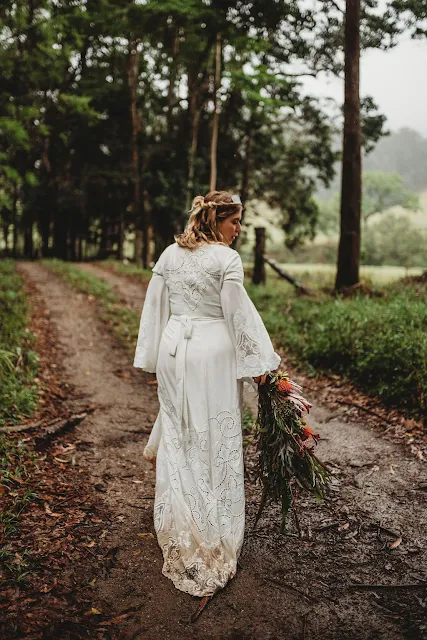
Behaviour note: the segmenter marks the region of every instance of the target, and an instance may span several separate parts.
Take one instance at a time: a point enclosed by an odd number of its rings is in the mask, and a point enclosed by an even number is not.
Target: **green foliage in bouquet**
[[[309,492],[318,498],[323,498],[331,474],[323,463],[318,459],[306,442],[316,443],[319,437],[308,427],[303,418],[303,414],[309,412],[311,405],[301,394],[302,388],[290,379],[286,371],[278,371],[267,375],[266,384],[259,386],[258,415],[257,421],[258,435],[258,450],[259,454],[257,474],[263,485],[263,492],[261,502],[256,519],[258,521],[268,499],[280,502],[282,509],[281,531],[285,529],[287,514],[293,502],[293,487],[299,487]]]

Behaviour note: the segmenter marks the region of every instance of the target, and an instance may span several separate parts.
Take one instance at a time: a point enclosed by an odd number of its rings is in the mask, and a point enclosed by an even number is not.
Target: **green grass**
[[[111,329],[116,336],[123,344],[131,349],[135,348],[136,342],[138,335],[140,313],[127,307],[121,303],[120,298],[113,290],[109,284],[90,274],[83,271],[69,263],[63,262],[56,259],[42,260],[42,263],[55,273],[61,276],[75,290],[96,298],[99,304],[99,314],[102,321],[109,325]]]
[[[15,270],[15,262],[11,260],[0,260],[0,303],[1,311],[0,334],[0,425],[10,422],[15,423],[19,422],[23,417],[31,415],[37,405],[38,395],[38,390],[33,381],[37,374],[39,365],[39,356],[32,348],[35,342],[35,336],[27,329],[28,317],[28,308],[22,280]]]
[[[282,282],[272,281],[265,287],[248,285],[248,291],[264,319],[266,326],[277,346],[285,349],[301,364],[305,364],[313,374],[318,371],[335,373],[350,379],[369,394],[377,396],[386,404],[397,406],[408,414],[427,420],[427,291],[425,287],[407,284],[394,284],[384,288],[380,297],[357,296],[350,299],[333,298],[329,295],[318,293],[315,298],[298,297]]]
[[[143,269],[130,262],[124,262],[117,260],[110,259],[100,262],[105,266],[120,274],[134,277],[139,279],[139,280],[147,285],[152,275],[151,269]]]
[[[31,503],[38,497],[36,484],[33,479],[33,473],[37,466],[37,458],[34,452],[29,449],[23,441],[0,433],[0,499],[1,503],[0,516],[0,538],[5,539],[18,535],[21,516]],[[11,570],[15,579],[21,575],[18,562]],[[1,559],[5,562],[4,551]]]
[[[280,264],[280,266],[304,285],[308,287],[316,289],[325,287],[332,288],[334,284],[336,272],[336,265],[331,264],[287,263]],[[414,268],[406,269],[405,267],[391,266],[361,266],[360,271],[361,280],[373,287],[381,287],[394,282],[408,275],[420,275],[423,270],[419,268]],[[280,279],[267,264],[267,280],[274,280]],[[248,265],[249,272],[252,265]]]
[[[319,371],[338,374],[352,381],[369,394],[379,397],[385,404],[397,406],[408,415],[427,419],[427,289],[425,285],[410,284],[399,281],[377,288],[376,295],[368,297],[361,294],[351,298],[335,298],[325,291],[329,282],[324,278],[325,270],[311,271],[309,286],[318,286],[315,295],[310,297],[297,296],[290,285],[280,279],[269,277],[268,285],[255,287],[248,282],[247,290],[261,314],[269,332],[277,347],[284,348],[295,361],[314,375]],[[49,260],[50,268],[63,275],[74,288],[97,297],[100,302],[101,315],[111,326],[121,341],[134,349],[138,332],[139,314],[122,306],[119,299],[108,285],[68,264]],[[389,278],[393,270],[381,270]],[[132,266],[133,276],[139,272]],[[141,278],[147,276],[140,270]]]

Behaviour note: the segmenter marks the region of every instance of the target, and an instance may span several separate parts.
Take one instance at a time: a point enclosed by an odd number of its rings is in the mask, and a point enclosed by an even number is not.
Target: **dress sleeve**
[[[251,379],[264,373],[275,369],[279,366],[281,358],[274,350],[270,337],[259,314],[247,293],[243,285],[244,274],[241,259],[238,253],[234,251],[226,266],[221,291],[221,304],[231,337],[236,349],[237,379]]]
[[[168,292],[163,275],[163,268],[164,258],[162,254],[153,269],[153,274],[148,286],[141,315],[135,355],[133,365],[135,367],[151,373],[155,373],[161,336],[169,318],[170,313]]]

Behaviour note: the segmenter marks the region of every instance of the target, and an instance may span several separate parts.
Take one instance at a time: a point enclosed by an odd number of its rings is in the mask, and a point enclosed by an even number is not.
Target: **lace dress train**
[[[154,268],[142,312],[134,366],[157,374],[160,410],[144,453],[147,458],[157,457],[154,525],[164,559],[163,574],[172,580],[177,588],[196,596],[210,595],[224,586],[235,573],[244,533],[244,482],[241,423],[243,382],[277,367],[280,362],[261,319],[243,286],[243,269],[240,257],[234,250],[219,244],[205,245],[195,250],[182,249],[175,244],[165,250]]]

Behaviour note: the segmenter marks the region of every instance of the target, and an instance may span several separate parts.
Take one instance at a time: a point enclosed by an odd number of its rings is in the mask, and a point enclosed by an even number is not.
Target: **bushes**
[[[20,277],[16,274],[14,262],[10,260],[1,260],[0,265],[0,300],[1,312],[0,335],[0,424],[4,424],[6,420],[17,421],[23,415],[30,415],[34,408],[38,397],[37,388],[32,382],[37,373],[39,360],[37,354],[30,348],[35,338],[26,330],[27,318],[27,308],[25,294]]]
[[[271,289],[255,291],[251,286],[250,292],[278,346],[284,347],[312,368],[334,372],[348,377],[370,394],[379,396],[384,403],[396,405],[410,414],[427,419],[427,293],[410,285],[388,287],[381,298],[358,297],[351,299],[334,299],[324,296],[315,300],[297,298],[288,293],[286,297],[273,295]]]
[[[422,267],[427,267],[426,249],[427,233],[425,229],[420,229],[413,224],[410,217],[406,215],[397,215],[390,212],[382,217],[377,221],[367,226],[364,230],[362,240],[362,255],[364,264],[375,265],[390,265]]]

